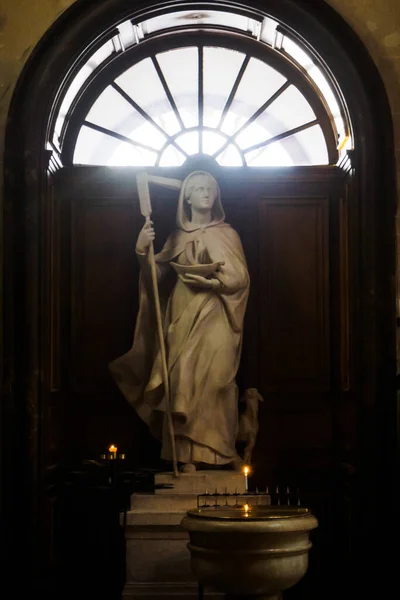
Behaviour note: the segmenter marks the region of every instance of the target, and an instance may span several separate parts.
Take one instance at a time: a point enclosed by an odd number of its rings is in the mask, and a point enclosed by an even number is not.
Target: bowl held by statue
[[[170,263],[178,275],[183,275],[188,274],[199,275],[205,277],[209,276],[219,269],[222,263],[218,262],[204,264],[200,264],[184,265],[173,262]]]

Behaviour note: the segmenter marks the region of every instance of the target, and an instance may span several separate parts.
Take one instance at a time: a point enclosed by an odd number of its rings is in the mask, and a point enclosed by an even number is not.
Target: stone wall
[[[392,113],[395,138],[395,148],[397,169],[398,193],[398,204],[400,204],[400,0],[329,0],[329,4],[342,16],[358,35],[368,50],[379,70],[387,91]],[[400,215],[398,211],[396,222],[397,238],[397,314],[400,315]],[[397,346],[397,369],[400,373],[400,335],[398,335]]]
[[[75,0],[1,0],[0,7],[0,145],[1,159],[4,146],[4,137],[8,110],[13,91],[23,68],[32,51],[45,33],[66,8],[73,4]]]
[[[399,0],[329,0],[329,4],[341,15],[357,34],[368,50],[379,70],[387,91],[394,121],[395,143],[398,177],[400,173],[400,4]]]

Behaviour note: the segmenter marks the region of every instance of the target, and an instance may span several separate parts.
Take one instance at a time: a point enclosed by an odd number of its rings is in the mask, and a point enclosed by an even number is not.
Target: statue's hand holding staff
[[[149,248],[151,244],[155,238],[155,233],[152,221],[147,221],[144,225],[139,234],[136,245],[136,251],[140,254],[147,254]]]

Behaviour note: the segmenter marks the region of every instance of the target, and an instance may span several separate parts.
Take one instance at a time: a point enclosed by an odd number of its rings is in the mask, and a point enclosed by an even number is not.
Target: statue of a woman
[[[196,170],[183,181],[177,212],[177,227],[169,236],[161,252],[155,256],[165,339],[177,460],[185,465],[226,465],[237,460],[235,445],[238,422],[238,392],[235,380],[241,353],[243,322],[249,290],[249,276],[240,239],[235,230],[226,223],[217,182],[210,174]],[[140,302],[132,349],[109,366],[122,392],[156,437],[162,441],[162,459],[172,460],[171,442],[168,431],[163,386],[161,358],[156,334],[155,317],[152,308],[152,293],[148,249],[155,236],[152,222],[145,224],[138,237],[136,251],[141,267]],[[206,275],[193,273],[192,265],[213,265],[214,271]]]

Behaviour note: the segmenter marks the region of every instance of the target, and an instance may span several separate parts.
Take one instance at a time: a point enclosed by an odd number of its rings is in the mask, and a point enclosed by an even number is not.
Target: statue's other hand
[[[204,277],[199,275],[185,273],[187,274],[182,275],[178,275],[182,282],[192,287],[200,289],[215,289],[220,286],[220,282],[216,279],[208,279]]]
[[[152,221],[148,221],[150,222],[146,222],[139,234],[136,245],[136,251],[141,254],[146,254],[151,244],[155,238],[155,234]]]

